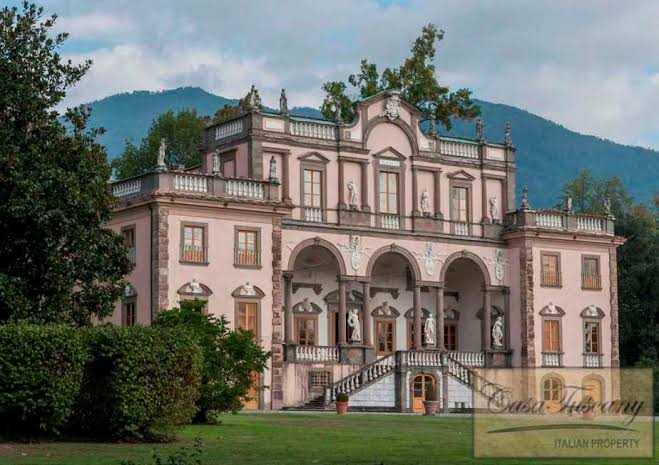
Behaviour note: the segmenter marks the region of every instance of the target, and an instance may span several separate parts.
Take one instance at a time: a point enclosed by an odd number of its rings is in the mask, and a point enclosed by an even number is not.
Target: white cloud
[[[98,0],[54,0],[51,10],[62,8],[61,28],[71,31],[71,41],[97,39],[100,46],[84,56],[96,60],[91,72],[70,95],[66,103],[79,103],[123,91],[196,85],[227,97],[241,97],[253,82],[259,87],[266,102],[274,105],[281,87],[287,87],[292,105],[318,106],[323,96],[319,86],[327,79],[343,79],[357,68],[361,57],[377,62],[382,67],[400,63],[423,24],[433,21],[448,32],[439,50],[439,79],[455,87],[471,87],[478,98],[516,105],[577,130],[628,143],[648,145],[647,135],[655,132],[659,122],[655,109],[659,104],[659,62],[659,30],[656,26],[659,4],[651,0],[628,0],[623,8],[614,0],[556,0],[546,1],[508,0],[504,2],[415,0],[385,7],[373,1],[334,0],[330,2],[298,2],[293,0],[236,2],[155,0],[102,2]]]

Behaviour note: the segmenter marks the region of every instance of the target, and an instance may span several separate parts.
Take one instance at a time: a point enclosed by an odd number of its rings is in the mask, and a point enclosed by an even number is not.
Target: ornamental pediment
[[[467,172],[463,170],[459,170],[454,172],[447,174],[447,177],[451,179],[459,180],[472,181],[476,179],[475,177],[471,175]]]
[[[315,162],[324,163],[328,163],[329,159],[318,152],[309,152],[299,157],[298,156],[298,160],[303,161]]]

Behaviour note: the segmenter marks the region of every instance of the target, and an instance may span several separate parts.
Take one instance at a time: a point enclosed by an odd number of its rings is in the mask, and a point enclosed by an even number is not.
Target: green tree
[[[359,73],[348,76],[348,81],[352,88],[357,90],[360,99],[365,99],[387,89],[397,89],[401,91],[401,97],[421,110],[425,119],[433,113],[437,121],[447,129],[452,129],[451,117],[466,118],[474,118],[480,114],[480,108],[471,100],[471,91],[467,89],[460,89],[454,92],[439,83],[434,63],[436,55],[436,45],[444,39],[444,31],[440,30],[433,24],[429,24],[422,28],[421,36],[415,40],[409,57],[397,68],[387,68],[380,74],[377,69],[377,65],[362,59]],[[337,119],[336,107],[340,106],[342,120],[349,121],[355,118],[350,99],[346,94],[347,86],[340,80],[324,83],[322,89],[327,93],[320,110],[327,119]]]
[[[229,411],[235,412],[241,408],[241,400],[245,399],[253,382],[252,376],[254,372],[261,372],[265,369],[270,353],[263,350],[256,341],[252,333],[241,330],[230,330],[227,321],[223,316],[219,318],[201,312],[205,302],[197,301],[182,301],[179,307],[161,313],[153,324],[160,327],[184,327],[192,333],[202,348],[203,358],[202,382],[198,404],[199,409],[197,421],[206,421],[213,414]]]
[[[225,104],[224,106],[218,109],[214,115],[213,120],[214,123],[220,123],[237,117],[240,113],[240,108],[238,105],[232,106]]]
[[[54,108],[65,96],[67,89],[82,78],[91,65],[89,61],[76,65],[62,59],[58,51],[67,38],[66,34],[51,34],[57,16],[42,19],[43,9],[25,2],[22,9],[5,7],[0,10],[0,236],[4,239],[0,244],[0,321],[25,320],[36,322],[70,322],[86,324],[94,317],[104,317],[112,313],[114,303],[121,293],[124,277],[132,268],[120,237],[103,226],[110,219],[115,200],[106,187],[110,172],[104,149],[94,141],[102,129],[87,129],[89,112],[83,108],[69,109],[62,125]]]
[[[609,199],[611,203],[611,212],[616,216],[624,217],[631,209],[633,202],[631,198],[625,190],[622,180],[617,177],[602,179],[594,177],[589,170],[582,170],[577,177],[567,183],[563,189],[563,197],[572,197],[574,211],[578,213],[593,213],[602,214],[606,213],[605,199]],[[559,202],[558,207],[562,208],[564,202]]]
[[[183,166],[187,168],[199,165],[201,161],[199,146],[202,141],[205,124],[204,119],[197,114],[196,110],[182,110],[176,113],[170,110],[162,114],[154,120],[146,136],[138,147],[128,141],[122,154],[111,162],[112,167],[119,178],[124,178],[138,175],[154,169],[156,165],[161,140],[165,138],[167,146],[167,156],[165,161],[169,168],[173,169]]]

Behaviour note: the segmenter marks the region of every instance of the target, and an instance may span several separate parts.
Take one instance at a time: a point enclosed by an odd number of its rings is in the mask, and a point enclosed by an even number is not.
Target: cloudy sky
[[[322,98],[320,84],[329,79],[343,79],[357,68],[360,59],[367,58],[383,66],[399,64],[424,23],[433,22],[447,32],[439,50],[438,67],[440,81],[455,87],[470,87],[477,98],[518,106],[574,129],[620,142],[659,148],[659,1],[557,0],[482,0],[478,1],[402,0],[259,1],[255,0],[43,0],[47,11],[59,14],[58,27],[72,34],[64,52],[75,60],[90,57],[95,61],[91,72],[70,94],[66,104],[82,103],[120,92],[142,89],[154,90],[196,85],[221,96],[239,97],[245,94],[250,84],[257,84],[266,103],[274,106],[280,89],[286,87],[291,106],[318,106]]]

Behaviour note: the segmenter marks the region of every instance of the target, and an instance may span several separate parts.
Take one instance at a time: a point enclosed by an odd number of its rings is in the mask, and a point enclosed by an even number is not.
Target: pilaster
[[[534,285],[533,262],[533,254],[532,243],[525,239],[520,242],[519,252],[520,266],[520,296],[521,348],[521,365],[523,368],[530,367],[535,367],[536,363],[535,344],[534,314]]]
[[[160,206],[156,204],[151,210],[151,321],[155,320],[160,312],[167,309],[169,306],[168,296],[169,288],[168,271],[169,253],[169,226],[168,222],[169,208]]]
[[[273,269],[272,278],[272,324],[271,365],[271,394],[272,392],[271,405],[271,409],[280,409],[283,405],[283,363],[284,357],[282,341],[283,341],[282,300],[282,238],[281,219],[277,218],[273,218],[272,243],[272,265]]]
[[[617,251],[616,247],[610,247],[609,252],[609,278],[610,293],[611,343],[611,367],[620,367],[619,344],[619,332],[618,309],[618,294],[617,271]]]

